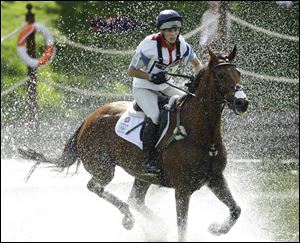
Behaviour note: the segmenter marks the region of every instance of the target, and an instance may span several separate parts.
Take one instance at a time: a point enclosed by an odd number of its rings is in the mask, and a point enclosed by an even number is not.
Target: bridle
[[[219,109],[219,114],[221,114],[226,104],[230,105],[231,101],[231,97],[228,98],[222,91],[222,87],[220,83],[221,83],[222,79],[215,71],[223,67],[234,67],[236,70],[236,65],[228,62],[228,58],[224,58],[226,62],[222,62],[210,67],[209,64],[204,68],[200,70],[199,74],[198,74],[196,79],[200,81],[196,84],[193,76],[189,76],[185,75],[166,73],[172,76],[176,76],[185,78],[189,79],[189,82],[185,84],[188,88],[188,92],[185,91],[188,95],[184,97],[181,101],[180,105],[178,106],[177,113],[180,118],[180,108],[186,100],[190,97],[194,97],[203,105],[204,117],[207,128],[210,134],[211,140],[207,147],[209,155],[212,158],[218,154],[218,150],[216,142],[214,140],[214,130],[211,122],[209,112],[210,114],[210,109],[208,103],[214,102],[213,103],[222,105],[220,111]],[[213,81],[215,88],[217,92],[221,98],[211,99],[206,98],[195,95],[196,90],[201,85],[205,86],[206,84],[204,81],[204,76],[207,72],[208,70],[213,76]],[[234,91],[234,98],[236,93],[236,92],[240,91],[244,88],[239,84],[237,84],[233,87]]]
[[[216,65],[211,69],[211,71],[213,74],[213,81],[215,85],[217,91],[220,95],[222,98],[222,102],[220,103],[224,103],[227,104],[228,102],[224,94],[221,90],[221,86],[220,84],[221,78],[216,74],[215,70],[219,69],[220,67],[229,66],[236,68],[236,65],[231,63],[220,63]],[[238,84],[237,84],[233,87],[235,92],[243,90],[243,89],[242,85]]]
[[[222,104],[220,111],[220,115],[221,114],[225,106],[225,105],[229,103],[224,94],[221,90],[221,86],[220,84],[221,78],[217,75],[216,70],[223,67],[227,66],[228,67],[235,67],[236,69],[236,65],[231,63],[225,62],[227,63],[219,63],[213,66],[210,70],[211,73],[212,71],[213,77],[213,82],[217,91],[221,98],[221,99],[215,98],[217,99],[211,100],[215,103],[218,104]],[[201,102],[203,106],[206,124],[208,130],[210,134],[211,139],[212,139],[209,145],[208,146],[208,153],[211,158],[217,156],[218,152],[217,145],[214,140],[214,130],[212,126],[209,114],[209,110],[208,101],[212,101],[201,97],[197,97],[200,102]],[[198,86],[199,87],[201,81],[206,71],[206,69],[204,69],[200,74]]]
[[[211,69],[211,71],[213,75],[213,81],[215,85],[217,91],[225,101],[225,96],[221,91],[221,87],[220,83],[221,79],[216,73],[215,71],[221,67],[228,66],[237,68],[235,64],[227,63],[220,63],[216,65]]]
[[[215,71],[220,68],[226,66],[236,67],[236,65],[231,63],[226,62],[224,63],[219,63],[213,66],[210,70],[211,73],[212,71],[213,77],[213,81],[216,89],[218,93],[221,97],[221,99],[215,99],[213,100],[207,99],[203,97],[197,97],[200,102],[200,103],[204,103],[207,101],[212,101],[216,103],[223,104],[228,104],[228,101],[225,96],[224,93],[222,93],[220,84],[221,78],[217,75]],[[189,79],[189,82],[184,85],[189,88],[189,92],[181,89],[180,88],[170,84],[168,84],[186,93],[191,96],[195,96],[195,94],[197,87],[195,86],[194,77],[180,74],[177,74],[167,73],[168,75],[173,76]],[[207,70],[206,68],[203,68],[199,73],[198,77],[199,81],[198,85],[199,87],[200,83],[203,79],[203,77]],[[241,91],[243,88],[240,84],[236,84],[234,88],[234,92]]]
[[[216,70],[226,66],[235,67],[236,69],[236,65],[231,63],[226,62],[224,63],[219,63],[215,65],[209,70],[213,75],[213,81],[216,89],[221,98],[221,99],[216,98],[216,99],[211,100],[194,94],[196,90],[200,85],[207,85],[204,83],[201,84],[201,81],[204,82],[204,76],[207,71],[207,66],[199,71],[198,78],[199,82],[196,84],[193,76],[190,76],[178,74],[167,73],[168,75],[173,76],[181,77],[189,79],[190,81],[187,86],[188,86],[189,90],[188,92],[184,91],[189,94],[184,97],[181,101],[180,105],[178,106],[177,113],[179,117],[180,117],[180,109],[183,104],[189,97],[193,97],[197,99],[203,106],[204,112],[204,117],[206,125],[212,139],[208,146],[208,150],[210,157],[215,157],[218,153],[214,139],[214,131],[210,119],[208,102],[213,102],[217,104],[222,104],[220,111],[220,115],[225,107],[225,105],[229,103],[224,94],[221,90],[221,84],[220,86],[221,78],[217,75]],[[236,92],[242,89],[242,85],[236,84],[234,88]],[[178,124],[180,118],[178,120],[177,118]],[[198,87],[195,87],[197,84]],[[183,91],[185,90],[179,89]],[[179,87],[174,87],[177,88]]]

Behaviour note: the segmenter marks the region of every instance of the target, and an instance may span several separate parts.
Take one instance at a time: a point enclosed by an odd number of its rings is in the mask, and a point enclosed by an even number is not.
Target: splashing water
[[[77,241],[81,240],[94,241],[176,241],[177,234],[176,229],[174,190],[154,186],[150,188],[145,202],[153,211],[158,218],[154,222],[146,219],[133,210],[136,222],[132,231],[125,230],[121,225],[122,215],[112,206],[88,191],[85,186],[89,179],[89,175],[81,168],[78,176],[65,178],[65,174],[57,174],[44,167],[38,170],[32,177],[27,184],[23,184],[24,172],[30,168],[31,162],[16,159],[2,161],[2,227],[2,239],[6,241],[34,241],[46,239],[52,241]],[[288,191],[278,198],[274,193],[257,192],[258,187],[248,188],[244,185],[240,186],[241,180],[234,170],[230,169],[225,175],[237,200],[242,208],[242,216],[232,230],[226,235],[218,237],[211,235],[206,228],[214,221],[220,221],[228,216],[227,208],[219,202],[211,192],[205,187],[193,194],[190,205],[189,216],[189,227],[187,240],[192,241],[273,241],[275,233],[279,229],[270,229],[273,225],[267,222],[271,219],[278,221],[282,220],[281,216],[264,211],[264,207],[258,208],[256,204],[260,201],[270,202],[283,200],[283,195],[293,201],[298,195]],[[114,193],[122,199],[126,200],[134,179],[121,169],[117,168],[115,177],[106,189]],[[280,231],[282,239],[296,240],[297,235],[288,236],[285,227],[281,226]],[[287,220],[280,223],[285,224]],[[248,178],[249,181],[255,178]]]
[[[57,42],[58,51],[51,68],[40,68],[39,75],[45,80],[39,82],[39,99],[41,122],[38,135],[33,134],[24,118],[26,101],[24,97],[25,89],[20,88],[4,97],[1,103],[1,182],[2,240],[7,241],[59,241],[177,241],[174,190],[152,186],[145,201],[158,217],[158,221],[152,222],[144,218],[133,210],[136,221],[133,231],[127,231],[121,226],[122,215],[113,207],[87,190],[86,185],[90,176],[82,167],[78,176],[65,178],[63,174],[57,174],[44,167],[38,168],[26,185],[23,180],[33,162],[20,160],[17,150],[19,146],[26,145],[51,157],[59,156],[66,140],[81,123],[86,115],[105,103],[117,100],[131,100],[131,80],[126,73],[131,56],[96,52],[90,50],[109,49],[120,51],[133,51],[141,40],[147,35],[156,32],[154,14],[164,8],[173,7],[173,3],[152,2],[128,4],[127,13],[124,9],[125,2],[109,3],[102,8],[95,2],[87,2],[70,9],[59,6],[70,13],[59,17],[54,27],[72,41],[91,48],[85,49],[63,42]],[[238,222],[227,235],[216,237],[207,232],[207,227],[214,221],[222,221],[228,214],[226,207],[205,187],[193,194],[190,205],[188,241],[299,241],[299,179],[298,174],[299,152],[299,43],[271,36],[231,21],[228,46],[238,45],[237,66],[252,73],[291,78],[292,82],[283,82],[261,76],[242,75],[242,83],[250,100],[249,112],[242,117],[234,117],[225,109],[222,127],[229,160],[225,175],[235,198],[242,208],[242,214]],[[298,35],[297,19],[285,19],[286,14],[299,6],[292,6],[287,9],[272,7],[272,3],[266,3],[259,16],[255,13],[260,5],[247,3],[237,6],[233,2],[230,11],[236,16],[254,25],[290,36]],[[199,2],[195,3],[188,2],[180,7],[185,20],[184,34],[195,29],[203,16],[203,24],[212,21],[207,29],[187,40],[195,50],[201,45],[207,45],[216,31],[216,16],[211,14],[203,15],[206,9]],[[128,33],[91,32],[83,13],[88,13],[129,15],[133,20],[142,21],[143,25]],[[126,201],[133,179],[118,167],[114,180],[106,189],[114,193],[122,199]],[[2,64],[4,80],[16,79],[16,70],[20,71],[12,66],[13,58]],[[191,73],[189,69],[180,69],[180,73]],[[183,87],[182,80],[175,80],[179,86]],[[288,160],[297,161],[290,165]],[[289,26],[294,24],[297,28],[293,29]],[[4,43],[3,53],[7,50]],[[0,6],[8,4],[2,1]]]

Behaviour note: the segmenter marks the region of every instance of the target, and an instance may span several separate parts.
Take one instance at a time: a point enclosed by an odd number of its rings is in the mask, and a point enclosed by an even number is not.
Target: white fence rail
[[[91,46],[87,46],[70,40],[64,36],[56,30],[54,31],[57,41],[63,44],[67,44],[77,48],[96,53],[100,53],[112,55],[133,55],[135,50],[123,50],[105,49]],[[255,25],[249,23],[241,19],[234,16],[228,12],[228,16],[230,19],[243,26],[245,26],[254,30],[265,34],[271,36],[288,40],[296,42],[299,42],[299,36],[294,36],[284,35],[279,33],[264,29]],[[299,83],[299,79],[294,79],[286,77],[278,77],[265,74],[261,74],[255,73],[240,69],[241,73],[244,75],[266,80],[283,82],[288,83]],[[105,94],[97,92],[86,90],[79,89],[56,83],[54,83],[55,86],[66,91],[74,92],[82,95],[91,96],[102,96]],[[25,84],[27,79],[25,79],[20,81],[11,87],[1,92],[1,98],[12,92],[24,84]],[[188,39],[202,31],[205,27],[215,20],[213,20],[204,25],[196,27],[195,29],[184,35],[185,39]],[[14,37],[26,24],[24,24],[13,31],[7,35],[1,38],[1,45],[6,41]]]

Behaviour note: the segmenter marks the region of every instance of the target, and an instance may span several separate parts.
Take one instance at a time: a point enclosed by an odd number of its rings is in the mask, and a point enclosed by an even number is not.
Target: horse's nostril
[[[238,114],[246,112],[246,111],[248,107],[248,101],[245,99],[239,98],[241,99],[235,99],[233,105],[234,108],[233,108]]]
[[[236,104],[237,106],[241,106],[242,104],[242,102],[241,101],[237,101]]]
[[[248,106],[248,104],[249,104],[247,100],[243,100],[245,101],[239,103],[241,104],[236,106],[240,107],[241,111],[245,112],[247,110]]]

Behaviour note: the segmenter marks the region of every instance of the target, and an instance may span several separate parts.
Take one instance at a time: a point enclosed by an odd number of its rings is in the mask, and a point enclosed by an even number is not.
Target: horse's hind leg
[[[100,178],[100,180],[93,177],[88,183],[87,186],[89,190],[95,193],[100,197],[104,199],[112,204],[124,215],[122,223],[125,229],[130,230],[132,229],[134,224],[134,220],[133,216],[130,211],[129,208],[128,204],[127,204],[112,194],[106,191],[104,191],[104,187],[103,183],[98,183],[102,181]]]
[[[240,215],[241,211],[241,209],[237,204],[233,198],[231,193],[228,187],[227,182],[223,174],[219,174],[221,175],[214,175],[209,181],[207,185],[217,197],[221,202],[222,202],[229,208],[230,212],[230,216],[221,224],[214,223],[209,227],[209,231],[214,234],[218,235],[225,234],[229,231],[236,222]]]

